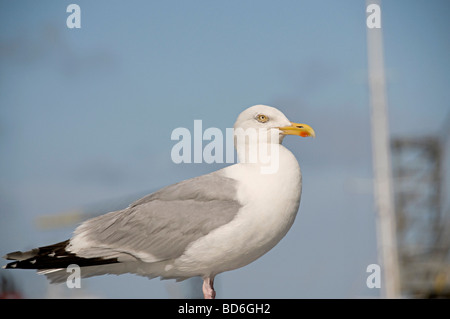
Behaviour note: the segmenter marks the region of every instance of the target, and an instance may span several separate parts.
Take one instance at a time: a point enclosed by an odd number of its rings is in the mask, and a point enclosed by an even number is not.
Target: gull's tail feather
[[[80,278],[86,278],[94,276],[98,276],[102,275],[111,274],[119,275],[127,272],[128,266],[126,263],[122,263],[118,262],[113,264],[107,264],[92,266],[86,266],[80,268]],[[67,268],[61,268],[57,269],[50,269],[38,270],[37,274],[45,275],[48,280],[53,284],[67,282],[68,276],[72,273],[67,271]]]
[[[85,258],[78,256],[74,253],[67,250],[66,249],[70,241],[68,240],[51,245],[32,249],[32,250],[24,252],[18,251],[9,253],[2,258],[9,260],[15,260],[2,267],[6,269],[37,269],[39,273],[43,273],[44,274],[67,268],[70,264],[75,264],[81,267],[102,265],[118,263],[117,258],[103,258],[99,257],[95,258]]]
[[[69,275],[67,266],[76,265],[80,267],[80,274],[81,278],[110,274],[120,275],[127,272],[151,278],[160,276],[164,279],[173,278],[179,280],[183,280],[187,278],[176,276],[171,276],[165,269],[165,262],[159,262],[149,263],[141,262],[128,256],[128,260],[123,260],[119,261],[119,258],[126,259],[120,254],[110,255],[115,257],[81,257],[70,251],[66,250],[71,240],[67,240],[56,244],[37,248],[24,252],[18,251],[9,253],[2,258],[14,261],[2,267],[6,269],[36,269],[37,273],[45,275],[51,283],[61,283],[66,281]]]

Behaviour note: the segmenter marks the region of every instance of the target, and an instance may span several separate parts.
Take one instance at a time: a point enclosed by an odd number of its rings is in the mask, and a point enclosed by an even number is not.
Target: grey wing
[[[237,181],[233,179],[223,176],[219,170],[215,172],[190,179],[165,187],[158,191],[144,197],[131,204],[130,207],[135,207],[157,199],[165,201],[176,200],[186,200],[191,199],[199,201],[209,201],[213,200],[226,201],[237,201],[236,190]]]
[[[176,258],[182,255],[189,244],[219,227],[229,222],[234,218],[241,206],[236,197],[236,180],[221,176],[220,171],[183,181],[164,188],[137,201],[124,210],[110,213],[88,220],[77,228],[68,248],[83,257],[116,257],[120,260],[137,259],[147,262],[153,262]]]

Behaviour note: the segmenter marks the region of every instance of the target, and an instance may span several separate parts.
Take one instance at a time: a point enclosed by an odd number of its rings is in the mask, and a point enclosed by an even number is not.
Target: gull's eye
[[[258,121],[262,123],[264,123],[268,121],[269,119],[266,115],[262,114],[260,114],[256,116],[257,121]]]

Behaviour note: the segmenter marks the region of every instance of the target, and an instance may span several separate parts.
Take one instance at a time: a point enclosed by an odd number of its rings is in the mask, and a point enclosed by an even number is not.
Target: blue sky
[[[202,119],[204,127],[230,128],[241,110],[255,104],[267,104],[280,108],[291,121],[311,124],[317,134],[317,139],[286,138],[284,143],[298,157],[303,173],[303,196],[298,218],[285,239],[268,254],[247,267],[220,275],[217,281],[218,297],[241,298],[377,297],[380,292],[366,287],[366,266],[377,262],[373,202],[370,183],[372,174],[364,1],[195,1],[76,1],[81,8],[81,29],[67,29],[66,24],[68,1],[1,1],[0,6],[0,122],[1,167],[0,253],[31,248],[67,239],[75,226],[53,231],[36,229],[36,218],[94,204],[100,205],[120,197],[152,191],[169,184],[214,170],[227,164],[173,164],[170,157],[172,130],[178,127],[192,128],[194,119]],[[395,135],[420,136],[439,132],[449,111],[450,47],[448,13],[449,1],[399,0],[381,3],[391,133]],[[89,292],[100,297],[144,297],[165,298],[169,296],[166,282],[126,275],[121,277],[107,276],[85,280]],[[12,274],[27,298],[46,295],[47,285],[45,279],[30,272],[20,271]]]

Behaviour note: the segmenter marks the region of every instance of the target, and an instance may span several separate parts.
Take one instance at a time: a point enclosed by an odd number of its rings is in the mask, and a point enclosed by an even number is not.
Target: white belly
[[[191,275],[215,275],[224,271],[235,269],[244,266],[258,258],[275,246],[285,235],[292,225],[298,210],[301,192],[301,175],[297,160],[288,150],[280,145],[280,166],[275,174],[262,174],[256,164],[251,167],[246,164],[238,164],[225,168],[224,172],[227,176],[241,181],[238,186],[239,201],[243,205],[238,214],[230,223],[218,228],[190,245],[184,254],[174,261],[172,271],[182,274]]]

